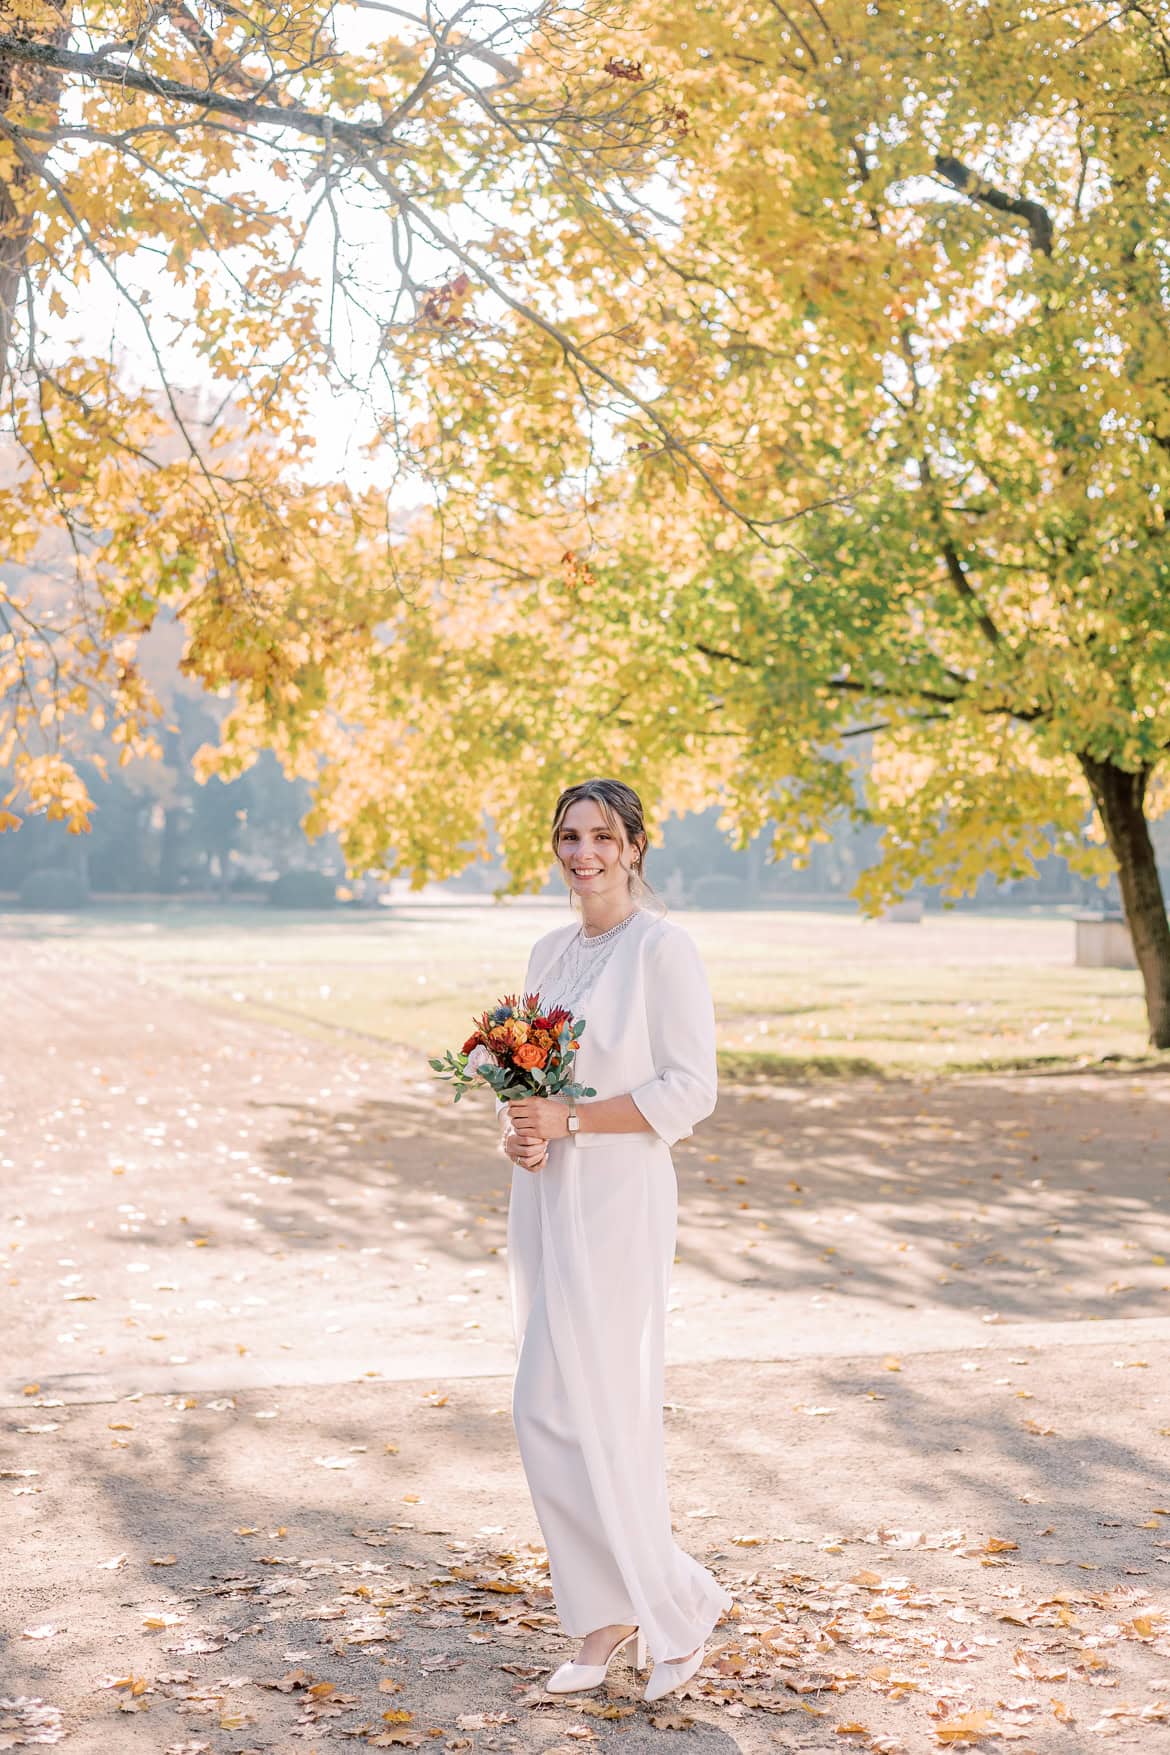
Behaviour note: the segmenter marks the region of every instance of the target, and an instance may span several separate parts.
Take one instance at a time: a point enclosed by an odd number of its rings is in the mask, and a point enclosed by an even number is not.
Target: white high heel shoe
[[[561,1665],[547,1680],[545,1686],[547,1692],[559,1694],[584,1691],[600,1686],[605,1680],[609,1664],[620,1649],[633,1643],[635,1648],[632,1660],[635,1669],[644,1669],[648,1661],[647,1647],[640,1628],[621,1638],[611,1650],[604,1665],[589,1665],[570,1662]]]
[[[643,1698],[649,1702],[657,1700],[682,1686],[698,1672],[706,1656],[705,1644],[687,1658],[672,1662],[661,1662],[654,1665]]]

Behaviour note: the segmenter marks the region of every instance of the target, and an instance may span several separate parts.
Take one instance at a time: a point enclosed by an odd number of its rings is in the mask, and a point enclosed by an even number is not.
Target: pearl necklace
[[[594,935],[586,935],[583,923],[578,930],[578,939],[583,944],[591,947],[603,944],[617,936],[641,910],[636,908],[613,927],[600,934]]]

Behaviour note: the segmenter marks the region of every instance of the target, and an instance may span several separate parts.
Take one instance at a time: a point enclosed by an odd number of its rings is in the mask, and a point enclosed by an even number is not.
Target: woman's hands
[[[503,1138],[503,1148],[506,1155],[520,1167],[532,1172],[538,1171],[547,1165],[547,1143],[525,1138],[510,1128]]]
[[[510,1129],[504,1140],[505,1153],[515,1162],[527,1170],[536,1171],[547,1165],[547,1144],[549,1140],[567,1136],[568,1109],[564,1103],[554,1099],[531,1097],[509,1102],[506,1106]]]
[[[568,1136],[568,1105],[558,1099],[533,1096],[508,1102],[506,1106],[509,1118],[517,1133],[545,1142]]]

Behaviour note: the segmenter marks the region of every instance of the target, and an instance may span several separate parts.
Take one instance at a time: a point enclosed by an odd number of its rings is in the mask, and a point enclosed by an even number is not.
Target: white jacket
[[[687,1136],[716,1107],[717,1087],[714,1007],[702,959],[692,936],[675,922],[642,911],[623,933],[621,941],[601,972],[583,1009],[586,1026],[576,1058],[576,1082],[596,1088],[596,1099],[582,1099],[579,1106],[628,1092],[658,1137],[668,1146]],[[541,991],[542,976],[549,971],[579,925],[575,921],[541,936],[531,951],[523,992]],[[592,1147],[645,1138],[645,1134],[581,1133],[573,1135],[577,1147]],[[555,992],[543,996],[550,1004],[557,999]]]

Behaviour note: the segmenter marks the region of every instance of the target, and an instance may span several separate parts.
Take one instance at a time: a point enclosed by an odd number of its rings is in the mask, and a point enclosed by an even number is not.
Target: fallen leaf
[[[948,1744],[977,1740],[982,1737],[1001,1734],[990,1710],[980,1709],[964,1714],[959,1718],[945,1721],[935,1726],[934,1734],[941,1743]]]
[[[275,1679],[259,1679],[257,1685],[265,1688],[274,1689],[283,1693],[288,1693],[299,1687],[307,1687],[311,1685],[313,1680],[312,1676],[303,1669],[299,1668]]]

